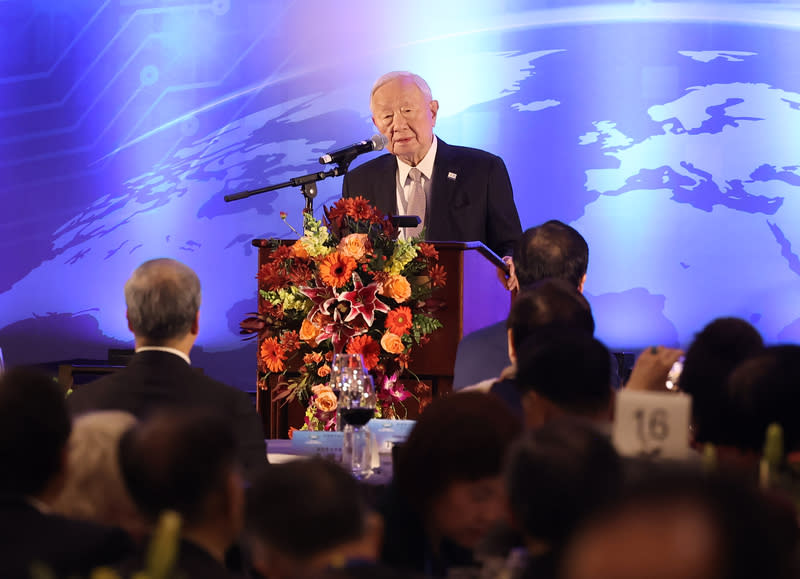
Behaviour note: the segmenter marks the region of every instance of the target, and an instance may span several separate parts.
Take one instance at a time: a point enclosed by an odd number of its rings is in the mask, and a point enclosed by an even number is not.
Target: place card
[[[318,455],[341,462],[344,432],[330,431],[321,431],[297,430],[293,432],[291,443],[292,449],[299,454],[310,456]]]
[[[689,456],[689,430],[691,414],[691,396],[680,393],[623,390],[617,394],[612,437],[614,445],[621,455],[652,458],[685,459]]]

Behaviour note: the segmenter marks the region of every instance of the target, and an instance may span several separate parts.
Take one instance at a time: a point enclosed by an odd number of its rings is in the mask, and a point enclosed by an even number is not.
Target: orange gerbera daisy
[[[353,354],[361,354],[363,359],[365,368],[369,370],[373,369],[379,361],[380,347],[377,341],[365,334],[352,338],[347,347],[345,352]]]
[[[274,336],[263,340],[260,349],[261,359],[270,372],[281,372],[285,370],[284,361],[286,358],[286,352],[284,348]]]
[[[388,331],[399,336],[405,335],[412,328],[412,314],[410,308],[405,306],[401,306],[390,311],[387,315],[385,326]]]
[[[319,269],[320,277],[323,283],[331,287],[336,288],[343,286],[349,281],[353,272],[356,268],[357,264],[355,260],[338,252],[334,252],[324,258],[320,264]]]

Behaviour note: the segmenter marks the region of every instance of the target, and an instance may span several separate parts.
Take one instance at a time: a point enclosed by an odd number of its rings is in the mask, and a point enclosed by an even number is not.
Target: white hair
[[[124,528],[130,532],[138,531],[143,523],[123,481],[118,459],[118,442],[123,433],[138,422],[134,415],[123,411],[99,411],[85,414],[75,419],[68,443],[68,465],[65,486],[52,504],[53,511],[68,517]]]
[[[383,75],[377,79],[373,85],[370,95],[370,103],[376,91],[382,86],[396,79],[407,79],[412,81],[420,90],[429,103],[432,99],[432,92],[427,82],[419,75],[406,71],[393,71]]]

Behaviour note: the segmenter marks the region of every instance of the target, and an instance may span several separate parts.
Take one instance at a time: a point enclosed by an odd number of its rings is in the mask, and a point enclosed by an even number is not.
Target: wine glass
[[[359,385],[366,375],[368,376],[363,364],[363,358],[361,354],[354,354],[340,353],[334,355],[331,365],[331,372],[329,380],[329,384],[331,388],[336,394],[338,398],[337,419],[337,430],[343,431],[344,423],[341,416],[341,410],[349,406],[350,392],[352,388],[359,388]]]
[[[365,373],[357,379],[349,383],[347,393],[343,400],[340,399],[341,407],[340,418],[344,425],[343,430],[344,434],[342,458],[343,465],[357,478],[366,478],[372,471],[372,452],[371,435],[366,425],[374,415],[376,406],[376,397],[373,379],[369,374]]]

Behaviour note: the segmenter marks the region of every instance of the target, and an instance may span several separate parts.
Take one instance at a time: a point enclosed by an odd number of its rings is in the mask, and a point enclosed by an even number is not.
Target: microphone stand
[[[342,175],[346,173],[352,158],[339,161],[336,167],[326,171],[322,171],[292,178],[285,182],[253,190],[250,190],[224,196],[224,201],[229,202],[234,201],[271,191],[289,187],[300,187],[303,195],[306,201],[306,211],[313,212],[313,199],[318,195],[317,182],[330,177],[334,177]]]

